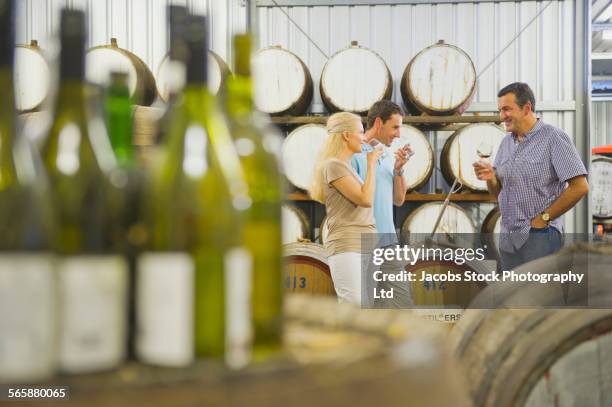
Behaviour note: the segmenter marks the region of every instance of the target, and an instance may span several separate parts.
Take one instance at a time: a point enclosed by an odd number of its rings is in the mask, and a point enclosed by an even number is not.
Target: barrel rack
[[[498,116],[491,115],[483,116],[485,115],[464,116],[460,115],[444,116],[436,116],[422,115],[420,116],[403,116],[403,123],[413,125],[425,131],[455,131],[468,124],[477,123],[495,123],[499,124],[503,120]],[[329,116],[325,115],[313,115],[311,116],[279,116],[271,117],[272,123],[279,125],[318,124],[325,124]],[[366,118],[362,116],[362,121],[365,122]]]
[[[450,201],[461,202],[496,202],[496,198],[488,193],[458,193],[456,194],[451,194]],[[406,194],[406,202],[419,202],[440,201],[444,201],[446,197],[446,194],[439,193],[431,194],[426,194],[410,192]],[[309,195],[303,192],[291,192],[286,196],[286,200],[291,201],[312,201]]]
[[[468,116],[464,115],[438,116],[420,115],[422,116],[403,116],[402,124],[407,124],[415,126],[424,131],[455,131],[469,124],[476,123],[501,123],[501,117],[494,115],[480,115]],[[306,124],[325,124],[329,116],[325,115],[313,115],[309,116],[279,116],[271,117],[272,123],[281,126],[286,126]],[[450,200],[457,202],[496,202],[496,198],[492,195],[487,193],[461,192],[463,193],[452,194]],[[444,201],[447,194],[437,193],[420,193],[410,192],[406,194],[406,202]],[[297,191],[289,193],[286,197],[286,201],[312,201],[307,193]],[[365,122],[366,118],[362,116],[362,121]]]

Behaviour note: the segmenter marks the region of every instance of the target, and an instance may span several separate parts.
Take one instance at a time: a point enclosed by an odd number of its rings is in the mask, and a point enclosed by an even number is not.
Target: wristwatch
[[[546,212],[542,212],[540,215],[541,219],[548,224],[550,221],[550,215]]]
[[[394,176],[402,176],[404,173],[404,168],[402,167],[399,171],[395,170],[394,171]]]

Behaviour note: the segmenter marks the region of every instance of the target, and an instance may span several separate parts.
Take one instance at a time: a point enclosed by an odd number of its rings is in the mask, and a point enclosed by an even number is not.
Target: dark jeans
[[[547,256],[556,253],[563,246],[563,239],[561,233],[555,228],[550,226],[542,229],[530,228],[529,237],[525,244],[520,249],[513,253],[506,252],[501,249],[501,266],[502,270],[513,270],[523,264],[541,257]]]

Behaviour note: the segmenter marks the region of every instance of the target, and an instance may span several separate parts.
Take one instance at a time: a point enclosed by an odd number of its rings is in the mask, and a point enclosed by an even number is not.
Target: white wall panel
[[[507,84],[518,80],[528,82],[536,93],[536,98],[547,103],[573,100],[574,90],[574,0],[563,0],[550,3],[538,1],[399,5],[287,7],[283,8],[308,34],[311,39],[330,56],[346,46],[353,39],[379,53],[390,67],[395,82],[393,100],[401,102],[398,83],[407,64],[419,51],[441,39],[458,46],[470,55],[480,76],[475,101],[480,108],[485,104],[491,109],[495,108],[497,90]],[[280,44],[299,55],[311,70],[316,88],[326,59],[277,7],[259,7],[258,13],[261,47]],[[522,28],[546,6],[544,13],[523,32],[516,41],[512,41]],[[315,96],[312,111],[317,113],[325,111],[319,97]],[[508,43],[512,43],[489,69],[482,71]]]
[[[231,38],[234,33],[243,32],[246,26],[246,10],[241,0],[19,0],[17,4],[17,28],[16,39],[18,43],[28,43],[33,39],[39,40],[40,47],[51,51],[55,48],[52,42],[59,23],[60,10],[64,7],[68,7],[85,10],[89,26],[88,47],[110,43],[110,38],[117,38],[118,45],[133,52],[146,62],[154,74],[167,51],[167,33],[166,8],[168,4],[178,4],[187,6],[191,11],[209,15],[210,48],[231,64]]]

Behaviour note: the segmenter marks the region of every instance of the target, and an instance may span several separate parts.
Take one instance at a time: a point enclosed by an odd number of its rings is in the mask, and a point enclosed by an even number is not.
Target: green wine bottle
[[[252,204],[247,213],[243,228],[242,243],[250,252],[253,258],[252,310],[254,331],[253,356],[258,359],[280,349],[282,345],[282,296],[281,203],[283,191],[283,182],[279,167],[279,155],[282,144],[282,138],[261,113],[254,111],[250,65],[252,39],[250,35],[236,35],[234,39],[234,51],[235,63],[234,76],[228,79],[226,104],[232,136],[239,154],[248,185]]]
[[[13,80],[15,26],[14,21],[16,0],[0,0],[0,88],[2,92],[0,99],[0,383],[34,382],[50,377],[55,372],[55,284],[49,240],[52,223],[51,213],[47,210],[49,201],[45,178],[37,152],[24,135],[17,132]]]
[[[168,129],[165,157],[156,172],[151,189],[155,198],[148,218],[152,219],[151,246],[153,251],[175,250],[187,252],[193,264],[194,275],[193,286],[194,347],[196,356],[225,358],[230,366],[240,366],[249,361],[251,336],[249,294],[251,268],[249,252],[240,247],[239,230],[243,213],[251,205],[239,160],[230,136],[226,120],[219,109],[216,101],[207,88],[206,21],[203,16],[189,16],[185,25],[185,43],[189,52],[189,62],[187,66],[187,81],[181,101],[174,105]],[[164,287],[186,287],[187,261],[184,256],[180,261],[185,270],[179,274],[167,268]],[[139,272],[139,287],[158,286],[162,284],[147,282]],[[173,319],[167,314],[157,319],[161,326],[150,331],[162,331],[162,322]],[[175,317],[181,317],[178,311],[184,307],[174,306]],[[177,346],[185,341],[171,342]],[[175,353],[187,356],[187,351]]]
[[[119,167],[125,169],[132,168],[134,159],[132,137],[133,132],[132,113],[132,101],[129,96],[128,77],[127,73],[112,72],[110,84],[106,92],[105,103],[104,109],[106,118],[106,122],[111,144]]]
[[[136,356],[135,346],[136,336],[136,278],[137,258],[146,237],[143,222],[141,206],[141,197],[145,173],[142,165],[137,165],[133,144],[133,118],[132,113],[133,103],[129,95],[128,82],[128,77],[127,73],[111,72],[111,80],[104,97],[104,115],[108,133],[117,164],[117,168],[111,176],[117,189],[115,204],[120,214],[119,221],[121,235],[125,237],[122,241],[121,252],[127,260],[129,266],[128,325],[128,357],[133,360]]]
[[[59,357],[60,368],[66,372],[84,372],[104,370],[116,367],[125,358],[126,344],[126,307],[128,266],[120,248],[123,240],[119,219],[121,215],[120,196],[112,182],[122,182],[111,177],[117,167],[102,116],[94,114],[84,81],[86,28],[84,15],[82,11],[65,9],[61,11],[60,32],[60,80],[52,127],[43,146],[43,159],[51,184],[52,207],[57,223],[52,244],[56,253],[59,283]]]

